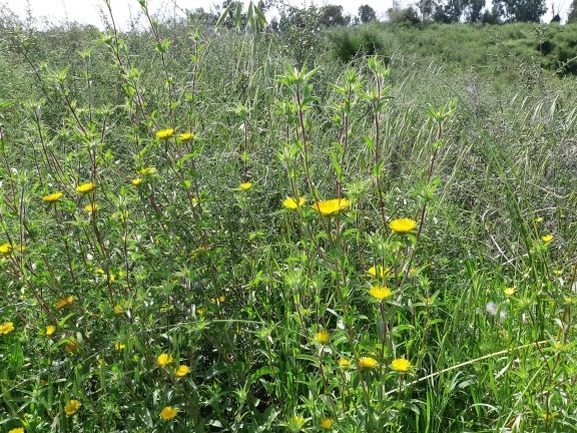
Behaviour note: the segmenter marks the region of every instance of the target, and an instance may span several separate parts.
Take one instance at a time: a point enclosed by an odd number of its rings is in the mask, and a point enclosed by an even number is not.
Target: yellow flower
[[[358,362],[358,368],[363,369],[371,369],[378,365],[378,361],[373,358],[369,357],[361,357]]]
[[[283,206],[287,209],[291,210],[295,210],[300,207],[301,207],[305,204],[306,200],[304,197],[299,197],[298,199],[292,198],[288,198],[283,201]]]
[[[47,336],[51,336],[56,330],[56,326],[52,325],[47,325],[45,329],[45,335]]]
[[[68,416],[72,416],[73,415],[78,411],[80,407],[80,403],[76,400],[70,400],[65,406],[64,408],[65,412]]]
[[[55,192],[57,193],[54,193],[43,196],[42,200],[45,202],[50,203],[58,202],[63,195],[63,193],[59,192]]]
[[[543,413],[542,412],[541,417],[546,420],[551,420],[554,416],[553,414],[549,413]]]
[[[251,182],[240,183],[239,188],[241,190],[246,191],[252,188],[253,187],[253,183]]]
[[[553,270],[553,274],[557,276],[559,276],[563,275],[563,270],[558,269],[554,269],[556,270]]]
[[[289,420],[288,425],[289,429],[294,432],[296,431],[300,431],[306,422],[305,419],[297,415],[295,415]]]
[[[179,365],[179,367],[174,369],[174,374],[179,377],[182,377],[186,375],[190,370],[188,366],[184,365]]]
[[[143,175],[147,175],[155,173],[155,168],[151,167],[147,167],[149,168],[142,168],[139,172],[139,174]]]
[[[539,218],[535,218],[535,222],[537,223],[541,223],[543,220],[543,218],[541,217],[537,217]]]
[[[316,338],[317,342],[321,343],[326,343],[329,339],[329,332],[326,330],[322,330],[316,333]]]
[[[178,409],[167,406],[168,407],[164,407],[160,413],[160,417],[164,420],[168,420],[172,419],[177,415],[178,411]]]
[[[506,296],[511,296],[515,294],[516,290],[516,288],[514,287],[507,287],[509,288],[505,288],[503,291]]]
[[[390,272],[390,269],[386,267],[380,266],[373,266],[367,270],[367,273],[374,277],[381,278],[388,276]]]
[[[542,241],[546,243],[548,243],[552,241],[553,239],[553,235],[549,234],[541,237]]]
[[[156,137],[160,139],[167,139],[171,137],[174,133],[174,129],[170,128],[168,129],[156,131]]]
[[[369,291],[370,295],[374,298],[380,301],[386,299],[392,295],[392,292],[388,287],[384,286],[373,286]]]
[[[323,216],[328,216],[339,213],[347,209],[350,205],[350,200],[344,199],[336,199],[321,201],[319,201],[312,205],[313,209]]]
[[[143,180],[142,178],[136,178],[132,180],[131,179],[131,183],[135,186],[140,186],[142,184]]]
[[[66,342],[65,347],[65,351],[69,353],[71,353],[75,352],[80,348],[79,343],[75,340],[70,340]]]
[[[1,324],[0,325],[0,335],[4,335],[8,334],[14,330],[14,327],[13,322],[5,322]]]
[[[558,342],[554,344],[555,349],[557,350],[561,350],[565,347],[564,346],[562,343]]]
[[[211,298],[210,301],[217,304],[225,302],[226,298],[224,295],[222,295],[220,296],[215,298]]]
[[[412,232],[416,228],[417,224],[414,220],[407,218],[400,219],[395,219],[391,221],[389,225],[390,229],[399,234],[406,234]]]
[[[115,345],[115,349],[119,351],[124,349],[126,346],[126,345],[120,342],[116,342]]]
[[[158,365],[163,367],[170,364],[174,361],[174,359],[171,355],[164,353],[157,357],[157,363]]]
[[[179,141],[184,142],[191,140],[193,137],[194,139],[194,133],[190,132],[186,132],[188,133],[183,133],[178,135],[178,137],[177,137]]]
[[[0,246],[0,255],[7,256],[11,256],[15,250],[21,252],[25,250],[27,246],[21,245],[19,245],[15,243],[5,243],[1,245]]]
[[[338,360],[339,366],[344,367],[350,366],[350,361],[347,359],[345,358],[341,358]]]
[[[16,428],[9,431],[8,433],[25,433],[25,432],[24,428],[20,427],[18,428]]]
[[[121,305],[117,304],[114,307],[114,313],[117,314],[123,314],[125,311],[123,307]]]
[[[60,309],[72,304],[75,299],[75,297],[73,296],[69,296],[68,298],[59,300],[55,303],[55,307],[56,309]]]
[[[94,183],[86,183],[79,185],[74,189],[79,193],[84,194],[88,193],[92,191],[96,188],[96,184]]]
[[[85,208],[84,208],[86,212],[92,213],[96,211],[99,207],[100,206],[96,203],[93,203],[86,205]]]
[[[320,426],[321,428],[326,430],[331,429],[333,423],[331,419],[329,418],[322,418],[320,422]]]
[[[412,366],[411,363],[407,360],[402,358],[398,358],[398,359],[393,360],[391,364],[391,368],[395,371],[402,372],[409,372]]]
[[[205,307],[199,307],[196,311],[198,315],[203,315],[207,312],[207,308]]]

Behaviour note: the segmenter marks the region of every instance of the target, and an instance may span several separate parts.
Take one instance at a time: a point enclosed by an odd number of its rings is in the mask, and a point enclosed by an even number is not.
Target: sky
[[[6,5],[20,17],[24,17],[28,3],[35,17],[45,16],[50,18],[52,22],[57,23],[68,20],[102,27],[98,9],[106,9],[104,0],[0,0],[0,6]],[[221,4],[223,0],[147,0],[149,10],[153,13],[162,9],[171,16],[175,14],[179,16],[184,16],[182,10],[202,7],[206,10],[211,10],[212,5]],[[392,6],[392,0],[314,0],[315,5],[320,6],[326,3],[342,5],[345,12],[357,16],[358,7],[363,4],[368,4],[376,11],[378,16],[384,18],[385,11]],[[140,6],[137,0],[110,0],[116,23],[127,23],[131,16],[135,18],[140,10]],[[288,0],[291,4],[302,6],[304,0]],[[306,0],[308,6],[312,0]]]

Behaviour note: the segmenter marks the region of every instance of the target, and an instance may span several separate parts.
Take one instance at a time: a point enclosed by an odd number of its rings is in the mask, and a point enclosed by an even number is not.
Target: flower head
[[[75,189],[78,193],[85,194],[86,194],[92,191],[96,188],[96,184],[91,182],[92,183],[85,183],[77,186]]]
[[[212,298],[209,300],[213,303],[215,303],[219,304],[225,302],[226,298],[224,295],[221,295],[221,296],[214,298]]]
[[[239,189],[243,191],[246,191],[252,188],[253,187],[253,183],[251,182],[244,182],[246,183],[242,183],[239,185]]]
[[[162,409],[159,416],[164,420],[169,420],[174,418],[178,413],[178,409],[167,406]]]
[[[358,368],[363,369],[371,369],[378,365],[378,361],[373,358],[369,357],[361,357],[358,362]]]
[[[202,316],[202,315],[206,314],[207,310],[207,308],[202,306],[202,307],[197,308],[196,313],[197,311],[197,314]]]
[[[0,335],[4,335],[8,334],[14,330],[14,327],[13,322],[5,322],[1,324],[0,325]]]
[[[553,235],[549,234],[542,236],[541,238],[543,242],[548,243],[552,241],[553,239]]]
[[[367,273],[374,277],[379,278],[387,277],[390,273],[390,269],[387,267],[385,267],[377,265],[378,266],[373,266],[367,270]]]
[[[344,367],[346,367],[350,366],[350,361],[348,359],[344,358],[340,358],[338,361],[339,366]]]
[[[116,304],[113,309],[114,309],[114,313],[120,315],[120,314],[124,314],[125,312],[124,308],[119,304]]]
[[[311,207],[316,211],[322,216],[329,216],[340,213],[342,211],[346,210],[350,205],[350,201],[346,199],[343,198],[339,199],[334,199],[322,201],[318,201]]]
[[[47,203],[53,203],[59,201],[63,195],[63,193],[59,192],[55,192],[57,193],[54,193],[43,196],[42,200]]]
[[[131,180],[131,183],[135,186],[139,186],[143,183],[143,179],[140,177],[138,178],[134,178],[136,179]]]
[[[331,429],[333,423],[331,418],[322,418],[320,422],[320,427],[323,429],[327,430]]]
[[[316,333],[316,340],[317,342],[322,344],[327,342],[329,339],[330,334],[329,333],[327,330],[322,330]]]
[[[194,138],[194,133],[190,132],[186,132],[188,133],[183,133],[178,135],[178,137],[177,137],[179,141],[184,142],[188,141]]]
[[[25,432],[24,428],[20,427],[18,428],[12,429],[7,433],[25,433]]]
[[[167,139],[171,137],[174,133],[174,129],[170,128],[171,129],[160,130],[156,132],[156,137],[160,139]]]
[[[72,304],[75,299],[75,297],[71,295],[65,299],[62,299],[56,302],[55,304],[55,308],[57,309],[61,309],[71,304]]]
[[[505,288],[503,291],[506,296],[511,296],[515,294],[516,290],[516,288],[514,287],[507,287],[509,288]]]
[[[402,358],[398,358],[398,359],[393,360],[391,364],[391,368],[395,371],[400,372],[409,372],[412,366],[411,363],[407,360]]]
[[[412,232],[416,228],[417,224],[414,220],[407,218],[403,218],[401,219],[396,219],[392,220],[389,224],[389,228],[396,233],[401,234],[406,234]]]
[[[78,342],[75,340],[73,339],[66,342],[64,347],[66,352],[71,353],[78,351],[80,347]]]
[[[91,203],[87,205],[86,204],[85,209],[84,207],[85,211],[91,213],[96,212],[96,211],[99,207],[100,206],[96,203]]]
[[[68,416],[72,416],[73,415],[78,411],[80,407],[80,403],[76,400],[70,400],[65,406],[64,408],[65,412]]]
[[[296,415],[289,420],[288,425],[289,429],[294,432],[297,432],[301,430],[304,425],[306,421],[303,417]]]
[[[47,336],[51,336],[56,330],[56,326],[52,325],[47,325],[45,328],[45,335]]]
[[[126,345],[120,342],[116,342],[115,345],[115,349],[119,351],[123,350],[126,346]]]
[[[174,374],[179,377],[182,377],[186,375],[190,370],[188,366],[184,365],[179,365],[179,367],[174,369]]]
[[[374,298],[380,301],[386,299],[392,295],[392,292],[388,287],[384,286],[374,286],[369,290],[369,294]]]
[[[157,363],[158,365],[163,367],[170,364],[174,361],[174,359],[171,355],[164,353],[157,357]]]
[[[147,168],[142,168],[139,172],[139,174],[144,175],[142,176],[149,175],[155,173],[155,168],[151,167],[145,167]]]
[[[287,209],[292,210],[296,210],[296,209],[301,207],[305,204],[306,200],[304,197],[300,197],[296,199],[294,198],[288,198],[283,201],[283,206]]]
[[[19,245],[15,243],[8,243],[10,242],[0,245],[0,255],[5,256],[11,256],[15,250],[20,252],[24,251],[26,247],[23,245]]]

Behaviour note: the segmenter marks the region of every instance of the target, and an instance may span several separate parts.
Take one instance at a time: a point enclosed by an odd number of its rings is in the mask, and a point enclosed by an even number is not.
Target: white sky
[[[47,16],[55,23],[63,22],[67,18],[71,21],[101,26],[101,21],[98,12],[99,8],[106,9],[104,0],[0,0],[0,5],[5,4],[20,17],[24,18],[27,5],[29,5],[35,17]],[[195,9],[202,6],[205,10],[211,10],[213,5],[221,4],[223,0],[146,0],[150,12],[154,13],[162,9],[170,16],[174,14],[178,16],[184,16],[182,9]],[[319,6],[326,3],[342,5],[345,12],[355,16],[360,5],[369,4],[377,13],[379,17],[384,16],[385,11],[392,6],[392,0],[314,0],[315,5]],[[116,22],[122,27],[124,23],[128,22],[131,16],[136,17],[141,9],[137,0],[110,0]],[[290,4],[302,6],[303,0],[289,0]],[[306,0],[308,6],[312,0]],[[249,0],[244,0],[245,6]]]

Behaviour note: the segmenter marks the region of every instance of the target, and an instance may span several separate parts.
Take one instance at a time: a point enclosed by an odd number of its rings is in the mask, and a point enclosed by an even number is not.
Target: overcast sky
[[[66,19],[73,21],[100,26],[101,22],[98,12],[100,8],[105,8],[105,0],[0,0],[0,5],[5,5],[23,18],[28,3],[35,17],[47,16],[57,23]],[[171,15],[183,16],[182,9],[195,9],[199,7],[209,10],[216,4],[221,4],[223,0],[147,0],[149,10],[153,13],[161,9]],[[356,16],[359,5],[370,4],[379,16],[384,16],[385,11],[392,5],[392,0],[314,0],[315,5],[319,6],[327,3],[342,5],[346,13]],[[110,0],[116,22],[127,23],[131,16],[136,17],[141,8],[137,0]],[[303,0],[289,0],[289,3],[299,6],[303,5]],[[307,0],[307,5],[311,4],[311,0]],[[248,0],[243,2],[248,4]]]

